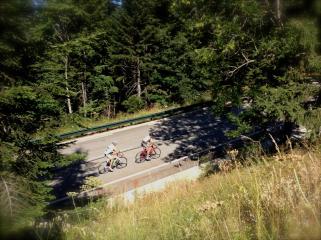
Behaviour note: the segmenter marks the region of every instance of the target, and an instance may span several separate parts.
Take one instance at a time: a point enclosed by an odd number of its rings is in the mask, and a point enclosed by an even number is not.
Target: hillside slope
[[[321,207],[321,161],[320,154],[314,150],[309,152],[292,152],[288,154],[280,154],[272,158],[265,158],[258,164],[247,167],[240,167],[204,178],[196,182],[183,182],[171,185],[163,192],[150,194],[128,206],[119,203],[110,208],[106,202],[96,203],[85,209],[80,209],[56,218],[53,223],[49,224],[52,233],[58,230],[61,238],[72,239],[226,239],[321,239],[320,219]]]

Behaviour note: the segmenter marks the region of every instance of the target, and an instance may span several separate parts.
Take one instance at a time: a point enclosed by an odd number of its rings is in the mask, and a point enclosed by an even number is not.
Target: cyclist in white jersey
[[[105,150],[104,154],[107,158],[107,166],[109,167],[109,171],[113,172],[113,169],[112,169],[114,161],[115,161],[116,158],[117,160],[117,153],[119,152],[116,146],[117,146],[118,143],[115,141],[114,141],[109,145],[108,145],[106,150]]]

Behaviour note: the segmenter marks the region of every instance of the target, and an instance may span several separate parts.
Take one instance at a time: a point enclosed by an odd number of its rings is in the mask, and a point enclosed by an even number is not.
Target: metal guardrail
[[[57,137],[61,140],[67,139],[69,138],[81,136],[89,134],[108,130],[123,127],[130,125],[141,123],[162,118],[179,114],[188,111],[192,110],[197,107],[204,107],[209,105],[209,102],[202,102],[204,103],[200,103],[183,107],[166,110],[162,112],[151,114],[145,115],[145,116],[128,119],[116,122],[106,124],[93,127],[89,128],[86,128],[57,135]]]

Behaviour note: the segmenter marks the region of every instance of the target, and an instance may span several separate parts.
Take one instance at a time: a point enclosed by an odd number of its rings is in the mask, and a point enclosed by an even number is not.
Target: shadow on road
[[[183,156],[193,154],[216,145],[227,141],[229,139],[225,135],[226,131],[233,129],[233,125],[226,120],[228,119],[222,118],[214,117],[210,109],[206,108],[175,117],[164,120],[157,125],[152,129],[150,131],[151,136],[156,140],[168,145],[173,144],[177,145],[174,151],[170,155],[163,160],[167,162]]]
[[[65,167],[58,169],[54,172],[53,192],[57,199],[65,197],[68,192],[79,192],[80,188],[84,183],[86,177],[99,175],[97,169],[97,163],[91,162],[87,162],[83,159],[86,159],[86,153],[79,151],[74,154],[75,158],[73,162],[69,165]],[[72,155],[68,156],[72,158]]]

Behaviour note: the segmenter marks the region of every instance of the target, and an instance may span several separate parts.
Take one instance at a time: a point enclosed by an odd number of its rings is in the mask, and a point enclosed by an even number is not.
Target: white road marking
[[[170,162],[164,163],[160,165],[150,168],[144,170],[121,178],[115,180],[101,185],[95,188],[85,191],[79,193],[78,196],[80,196],[86,193],[94,191],[102,187],[105,187],[109,185],[114,184],[121,181],[140,175],[145,173],[171,164],[174,163],[184,160],[185,160],[189,157],[185,156],[180,158],[179,158]],[[48,203],[50,205],[66,200],[70,198],[71,197],[67,196],[62,198],[61,198]]]

